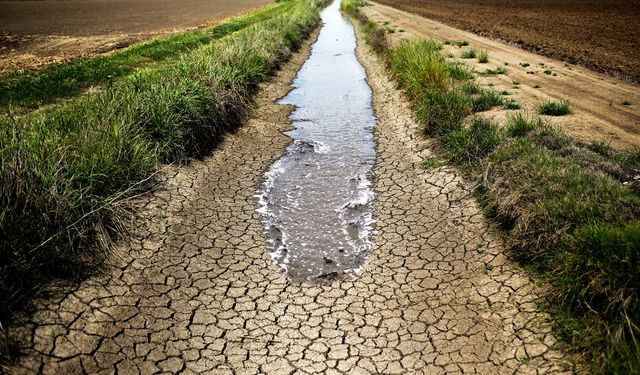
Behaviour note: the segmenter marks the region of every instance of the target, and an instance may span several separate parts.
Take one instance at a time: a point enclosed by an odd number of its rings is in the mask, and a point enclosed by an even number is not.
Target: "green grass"
[[[476,49],[472,48],[470,49],[469,49],[462,51],[460,57],[464,59],[473,59],[477,57],[478,56],[478,52]]]
[[[412,104],[417,119],[440,144],[441,157],[458,166],[475,182],[477,199],[484,206],[486,215],[502,226],[511,256],[551,287],[546,288],[547,308],[555,319],[556,334],[573,348],[585,354],[590,370],[595,373],[638,373],[640,369],[640,289],[640,184],[635,177],[640,169],[640,150],[617,151],[601,143],[586,144],[572,138],[537,117],[519,113],[509,116],[504,127],[487,120],[475,118],[466,126],[465,119],[475,111],[474,104],[484,103],[488,106],[495,104],[502,95],[489,93],[469,80],[458,80],[449,74],[451,62],[443,58],[434,41],[406,41],[380,52],[390,73]],[[567,105],[559,105],[560,112],[567,112]]]
[[[510,100],[506,100],[502,107],[506,110],[516,110],[521,109],[521,105],[516,101],[512,99],[508,99]]]
[[[445,40],[443,44],[448,45],[454,45],[459,47],[468,46],[469,44],[469,42],[465,40],[461,41],[455,41]]]
[[[495,123],[486,119],[475,117],[469,127],[463,127],[457,130],[446,133],[442,138],[442,142],[449,154],[450,160],[457,164],[467,167],[475,167],[490,153],[495,149],[500,142],[501,134],[499,126]]]
[[[362,7],[367,6],[370,4],[369,3],[363,0],[351,0],[347,1],[343,1],[341,4],[341,10],[347,13],[351,14],[356,12]],[[386,21],[385,20],[385,25],[386,25],[390,22]]]
[[[481,63],[488,63],[489,61],[489,56],[488,51],[483,49],[484,50],[480,50],[477,55],[478,57],[478,62]]]
[[[55,278],[78,278],[98,264],[106,255],[100,240],[119,234],[121,226],[123,200],[148,188],[148,182],[161,163],[179,162],[204,155],[213,148],[225,133],[240,126],[260,83],[271,76],[319,22],[318,8],[322,2],[313,0],[291,0],[291,6],[281,8],[275,16],[245,28],[225,38],[188,52],[172,63],[156,64],[117,81],[105,91],[87,95],[20,117],[0,120],[0,235],[3,239],[0,245],[0,321],[5,328],[16,310],[24,309],[40,286]]]
[[[543,115],[554,116],[562,116],[570,114],[572,111],[570,103],[566,101],[544,101],[538,105],[537,109],[539,114]]]
[[[525,114],[521,112],[515,114],[508,117],[506,125],[505,130],[508,135],[512,137],[520,137],[524,136],[534,130],[540,129],[546,126],[546,124],[541,118],[537,117],[530,117]]]
[[[34,72],[18,72],[0,77],[0,112],[13,111],[23,113],[39,106],[82,94],[91,87],[105,87],[117,80],[152,64],[175,59],[202,46],[258,23],[270,19],[293,7],[293,2],[287,1],[271,5],[248,14],[231,19],[209,28],[189,32],[137,45],[102,56],[81,59],[65,63],[56,64]]]
[[[507,73],[507,69],[502,66],[500,66],[494,69],[488,69],[484,71],[476,73],[480,76],[486,77],[487,76],[494,76],[498,75],[505,74]]]
[[[471,103],[473,112],[481,112],[489,110],[494,107],[503,105],[505,101],[504,97],[500,93],[493,90],[489,90],[483,89],[478,94],[471,96]]]

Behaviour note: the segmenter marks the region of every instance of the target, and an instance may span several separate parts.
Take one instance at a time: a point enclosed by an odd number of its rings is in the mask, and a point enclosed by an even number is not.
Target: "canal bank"
[[[183,168],[169,168],[164,175],[162,189],[139,202],[130,242],[121,242],[111,268],[103,275],[85,281],[63,297],[40,304],[34,318],[23,327],[22,350],[27,354],[10,373],[184,373],[244,373],[287,374],[299,369],[306,373],[439,374],[460,372],[501,373],[572,372],[564,354],[556,349],[546,315],[536,308],[537,292],[525,273],[506,258],[502,246],[454,169],[444,167],[434,171],[423,169],[416,151],[423,146],[406,103],[387,78],[380,62],[360,42],[357,47],[359,61],[365,66],[378,122],[375,128],[377,155],[373,170],[375,230],[368,262],[358,276],[319,285],[291,283],[272,262],[271,249],[264,235],[259,200],[254,195],[263,182],[264,172],[285,153],[291,140],[281,133],[290,129],[291,107],[275,103],[289,92],[291,83],[310,52],[309,44],[262,90],[250,120],[208,157]]]

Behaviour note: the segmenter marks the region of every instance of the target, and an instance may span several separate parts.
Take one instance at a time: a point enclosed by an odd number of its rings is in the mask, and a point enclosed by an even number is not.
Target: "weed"
[[[602,156],[607,157],[611,156],[612,152],[612,148],[611,148],[610,144],[603,141],[595,141],[590,144],[589,144],[588,148],[592,151]]]
[[[470,45],[469,44],[469,42],[465,40],[461,41],[445,41],[448,42],[448,45],[454,45],[458,47],[462,47]]]
[[[536,83],[533,87],[534,89],[538,89],[542,87],[541,86],[537,84]]]
[[[340,5],[342,11],[343,11],[350,14],[354,14],[362,7],[367,6],[370,4],[365,1],[361,0],[351,0],[347,1],[342,1]],[[387,22],[388,25],[388,21],[384,21]]]
[[[478,84],[471,82],[466,82],[462,87],[463,92],[468,95],[476,95],[480,94],[483,90],[482,89]]]
[[[503,108],[506,110],[516,110],[521,108],[520,104],[516,101],[512,99],[505,101],[504,105],[503,103]]]
[[[495,91],[491,90],[481,90],[479,94],[472,96],[472,106],[473,112],[479,112],[486,111],[496,106],[502,105],[504,104],[504,100],[503,96],[499,93]]]
[[[472,48],[473,49],[468,49],[461,52],[461,58],[466,59],[473,59],[477,57],[478,52],[477,50]]]
[[[501,66],[500,66],[495,69],[488,69],[482,72],[476,73],[480,76],[493,76],[497,75],[506,74],[507,73],[507,69]]]
[[[551,70],[547,69],[542,72],[547,75],[551,75],[553,72]]]
[[[422,164],[422,168],[429,170],[436,169],[446,164],[444,161],[436,157],[431,157],[429,158],[424,160]]]
[[[483,49],[478,52],[478,62],[481,63],[487,63],[489,62],[489,58],[488,51]]]
[[[524,62],[526,63],[520,63],[520,65],[524,68],[531,66],[529,65],[531,64]]]
[[[458,165],[469,166],[474,166],[480,164],[481,160],[494,150],[500,142],[500,133],[498,125],[486,119],[475,117],[469,127],[449,132],[443,138],[443,144],[452,161]]]
[[[469,80],[473,78],[473,74],[464,66],[458,63],[453,62],[455,63],[448,64],[447,67],[448,72],[451,77],[457,80]]]
[[[553,116],[562,116],[570,114],[572,112],[570,103],[566,101],[544,101],[539,104],[537,108],[539,114]]]
[[[632,104],[631,101],[627,100],[624,100],[620,103],[625,106],[630,106]]]
[[[545,124],[544,120],[539,117],[528,117],[525,113],[519,112],[515,114],[508,117],[505,129],[507,134],[512,137],[520,137],[525,135],[534,130],[543,128],[547,124]]]

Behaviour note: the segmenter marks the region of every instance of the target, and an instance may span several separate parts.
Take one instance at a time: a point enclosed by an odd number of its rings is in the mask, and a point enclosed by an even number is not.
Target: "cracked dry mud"
[[[17,331],[24,356],[7,372],[22,373],[201,373],[305,373],[394,374],[417,373],[546,373],[575,371],[568,356],[556,348],[548,316],[537,307],[538,291],[524,272],[508,260],[498,237],[494,234],[457,171],[446,167],[429,171],[421,168],[421,141],[408,108],[387,78],[379,62],[360,44],[358,56],[367,69],[379,123],[376,132],[378,158],[374,169],[376,196],[374,211],[376,231],[369,261],[360,276],[323,285],[297,285],[289,283],[271,262],[255,195],[267,167],[280,156],[289,140],[280,133],[288,128],[289,108],[274,103],[288,91],[290,82],[309,51],[308,43],[263,91],[252,119],[236,133],[229,136],[209,158],[184,167],[168,169],[162,189],[140,203],[130,243],[121,243],[109,272],[86,280],[67,295],[55,301],[41,303],[29,323]]]

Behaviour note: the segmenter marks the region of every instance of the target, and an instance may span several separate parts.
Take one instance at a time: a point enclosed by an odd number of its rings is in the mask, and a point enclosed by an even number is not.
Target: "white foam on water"
[[[371,247],[371,236],[373,232],[372,203],[375,197],[369,177],[375,160],[375,144],[372,131],[377,123],[371,105],[371,91],[364,79],[366,74],[355,56],[355,34],[352,26],[340,13],[338,0],[321,13],[324,25],[308,59],[298,73],[291,92],[278,102],[293,105],[295,109],[290,118],[295,130],[285,133],[293,138],[283,157],[273,164],[265,174],[265,179],[257,195],[259,203],[258,212],[262,215],[265,234],[271,247],[271,259],[293,282],[313,281],[317,278],[328,280],[340,275],[355,276],[361,272]]]

